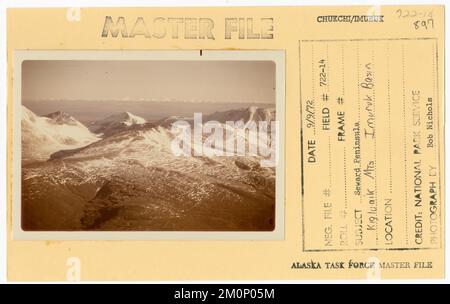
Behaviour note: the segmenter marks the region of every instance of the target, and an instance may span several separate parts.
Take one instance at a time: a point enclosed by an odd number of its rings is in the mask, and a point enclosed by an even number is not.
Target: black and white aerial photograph
[[[27,231],[270,231],[275,230],[276,130],[276,67],[273,61],[193,60],[27,60],[22,63],[21,100],[21,228]]]

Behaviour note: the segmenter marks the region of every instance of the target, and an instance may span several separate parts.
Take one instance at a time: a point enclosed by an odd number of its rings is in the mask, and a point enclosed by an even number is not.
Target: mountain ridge
[[[22,150],[22,159],[26,161],[37,160],[47,160],[51,154],[60,150],[77,148],[85,146],[100,139],[96,135],[90,132],[87,127],[68,114],[63,112],[54,112],[43,116],[39,116],[24,106],[22,106],[21,132]]]
[[[39,230],[58,231],[272,231],[275,224],[275,169],[260,166],[261,156],[175,156],[171,146],[174,135],[168,127],[147,122],[140,124],[133,124],[108,136],[95,137],[95,141],[81,147],[70,145],[71,149],[61,149],[55,152],[45,161],[22,165],[22,201],[23,229],[33,231]],[[69,126],[58,124],[46,117],[41,117],[24,110],[23,119],[25,126],[40,127],[45,120],[44,127],[58,128]],[[257,109],[242,112],[240,117],[248,117],[254,120],[272,117],[259,115]],[[67,117],[55,111],[53,117]]]
[[[134,125],[138,125],[145,124],[147,121],[143,118],[126,111],[115,114],[113,114],[103,119],[93,122],[89,127],[91,131],[104,137],[109,136],[115,133],[126,130],[128,128]]]

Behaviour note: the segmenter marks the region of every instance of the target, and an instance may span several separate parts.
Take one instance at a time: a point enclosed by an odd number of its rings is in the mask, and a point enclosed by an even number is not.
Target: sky
[[[24,62],[22,66],[22,100],[27,101],[50,100],[119,100],[194,101],[248,103],[248,102],[275,103],[275,64],[270,61],[73,61],[51,60],[33,60]]]

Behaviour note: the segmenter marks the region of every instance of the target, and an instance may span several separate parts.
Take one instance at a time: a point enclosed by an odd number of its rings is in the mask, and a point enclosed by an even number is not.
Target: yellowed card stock
[[[324,7],[187,8],[104,8],[8,9],[8,280],[164,280],[369,279],[442,278],[444,274],[444,6]]]

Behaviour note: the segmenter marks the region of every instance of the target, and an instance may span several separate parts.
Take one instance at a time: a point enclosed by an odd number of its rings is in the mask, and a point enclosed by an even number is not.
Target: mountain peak
[[[40,117],[24,106],[23,105],[22,110],[21,132],[22,130],[22,153],[24,159],[33,160],[45,160],[53,153],[62,150],[82,147],[100,139],[92,133],[82,124],[68,114],[61,111],[54,112]]]
[[[248,106],[248,111],[252,113],[256,112],[258,109],[258,107],[256,106],[250,106],[249,108]]]
[[[78,123],[78,121],[70,115],[68,113],[61,111],[56,111],[43,116],[44,117],[46,117],[52,120],[52,122],[58,124],[62,124],[77,125]]]
[[[94,122],[90,127],[93,132],[98,133],[102,133],[105,137],[128,128],[134,125],[144,125],[147,121],[143,118],[126,111],[123,112],[120,112],[116,114],[111,115],[101,120]]]
[[[133,114],[127,111],[124,112],[121,112],[117,114],[114,114],[108,117],[103,120],[104,123],[121,123],[126,125],[129,126],[136,124],[143,124],[147,121],[143,118]]]
[[[266,108],[255,106],[250,106],[248,107],[244,108],[233,109],[221,112],[215,112],[204,117],[204,121],[214,120],[223,123],[227,121],[242,121],[245,123],[252,121],[254,122],[265,121],[269,122],[275,120],[275,108]]]
[[[108,117],[121,118],[127,118],[133,116],[130,112],[126,111],[122,112],[121,112],[117,114],[114,114]]]

